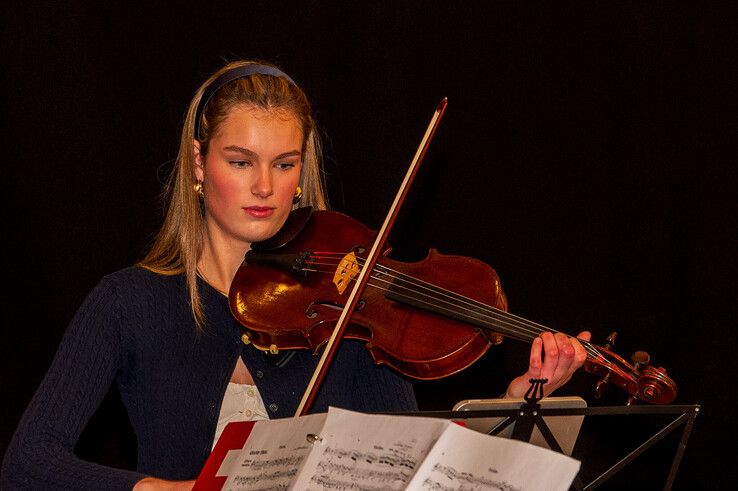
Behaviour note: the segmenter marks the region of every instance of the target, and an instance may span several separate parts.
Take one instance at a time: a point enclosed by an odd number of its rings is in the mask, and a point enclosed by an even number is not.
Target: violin
[[[501,343],[504,336],[530,342],[545,331],[556,331],[508,312],[506,299],[494,268],[479,260],[461,256],[445,255],[432,248],[425,259],[413,264],[390,259],[391,246],[384,245],[368,274],[369,278],[342,336],[362,340],[377,364],[385,364],[407,376],[424,380],[437,379],[457,373],[475,362],[493,345]],[[229,298],[231,312],[243,327],[249,341],[259,348],[273,352],[286,349],[308,349],[317,353],[329,337],[345,305],[348,288],[364,265],[366,253],[378,233],[346,215],[330,211],[314,211],[307,207],[294,210],[281,230],[269,240],[253,244],[232,283]],[[580,340],[587,353],[584,370],[600,377],[594,393],[597,397],[608,383],[617,386],[630,395],[628,405],[636,400],[656,404],[668,404],[676,397],[677,387],[664,368],[651,367],[647,352],[636,352],[631,364],[611,351],[614,333],[603,347]]]
[[[433,249],[423,261],[403,264],[388,257],[392,249],[385,241],[449,101],[444,97],[438,104],[424,135],[381,228],[375,232],[344,214],[301,208],[293,211],[279,232],[269,239],[252,245],[232,282],[228,298],[231,312],[245,330],[245,340],[262,349],[276,352],[282,349],[309,349],[316,353],[324,345],[321,358],[295,415],[306,415],[342,338],[363,339],[376,364],[385,364],[410,377],[421,379],[437,379],[459,372],[479,359],[492,345],[499,344],[505,336],[531,342],[543,332],[552,330],[507,312],[507,303],[496,272],[482,261],[465,257],[444,255]],[[614,333],[603,348],[580,340],[586,351],[585,370],[600,376],[595,394],[600,395],[607,384],[613,383],[629,393],[628,405],[637,400],[666,405],[674,399],[677,388],[663,368],[650,367],[647,353],[639,351],[632,365],[610,351],[615,337]]]

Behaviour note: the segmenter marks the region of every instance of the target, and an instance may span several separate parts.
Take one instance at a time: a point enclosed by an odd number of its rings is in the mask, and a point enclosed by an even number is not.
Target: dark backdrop
[[[730,418],[736,367],[732,315],[735,231],[731,198],[737,181],[726,149],[736,130],[723,118],[736,110],[728,96],[734,77],[730,58],[736,47],[728,35],[728,13],[718,4],[657,2],[209,2],[203,10],[176,4],[78,1],[61,2],[5,2],[2,7],[2,83],[4,271],[0,448],[3,453],[21,414],[49,364],[68,321],[87,292],[103,274],[135,262],[161,222],[158,190],[176,154],[178,134],[187,102],[204,77],[228,59],[264,58],[280,64],[310,95],[326,144],[326,166],[332,206],[378,229],[438,100],[447,95],[449,108],[389,240],[400,260],[422,259],[428,249],[481,258],[499,272],[513,312],[569,333],[588,328],[600,344],[611,330],[619,333],[617,353],[645,350],[680,384],[676,403],[703,406],[677,477],[676,489],[691,489],[731,466],[736,432]],[[416,383],[422,409],[448,409],[459,399],[496,396],[511,377],[525,368],[527,346],[509,339],[463,373],[441,381]],[[132,465],[130,429],[114,392],[104,404],[79,445],[81,455],[117,465]],[[590,424],[578,454],[590,474],[613,463],[613,455],[647,437],[648,425],[632,417]],[[649,451],[605,486],[616,490],[630,479],[642,479],[642,488],[659,488],[677,444],[671,437]],[[580,373],[561,394],[581,394],[592,405],[624,402],[617,392],[599,403],[591,398],[592,377]]]

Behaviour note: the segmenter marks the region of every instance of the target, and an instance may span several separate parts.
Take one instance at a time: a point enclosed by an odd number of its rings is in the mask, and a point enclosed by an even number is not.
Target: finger
[[[575,351],[574,358],[573,366],[574,370],[579,369],[583,365],[587,358],[587,351],[579,340],[586,342],[590,340],[590,332],[585,331],[580,333],[576,339],[572,339],[571,341]]]
[[[529,361],[529,367],[528,372],[531,378],[541,378],[541,371],[543,362],[542,358],[543,342],[540,336],[533,340],[530,352]]]
[[[555,370],[559,360],[559,349],[553,334],[549,332],[545,332],[539,337],[542,341],[544,355],[540,378],[548,379],[548,383],[553,382],[554,378]]]
[[[554,336],[559,353],[558,362],[554,370],[553,380],[550,381],[556,387],[560,386],[570,378],[573,371],[572,366],[574,362],[575,354],[575,349],[569,336],[562,333],[556,333]]]

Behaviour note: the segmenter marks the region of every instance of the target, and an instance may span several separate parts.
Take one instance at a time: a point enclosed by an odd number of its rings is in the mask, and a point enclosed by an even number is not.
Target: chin
[[[262,229],[256,230],[252,229],[245,232],[242,237],[246,240],[244,241],[251,243],[260,242],[268,239],[275,235],[280,228],[270,227],[267,229]]]

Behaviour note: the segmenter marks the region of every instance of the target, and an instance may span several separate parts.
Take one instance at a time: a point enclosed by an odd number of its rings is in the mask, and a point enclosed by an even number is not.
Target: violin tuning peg
[[[626,406],[630,406],[637,401],[637,399],[634,394],[628,398],[626,402]]]
[[[609,383],[610,371],[603,378],[597,381],[594,388],[594,396],[596,399],[600,399],[604,393]]]
[[[605,341],[604,346],[606,349],[611,350],[615,343],[617,336],[617,332],[611,332],[607,337]]]
[[[600,380],[595,384],[594,391],[594,395],[595,399],[601,399],[602,395],[603,395],[606,388],[607,384],[604,380]]]
[[[640,372],[641,368],[648,366],[650,362],[650,356],[647,352],[643,351],[637,351],[631,355],[631,361],[633,362],[634,368],[636,372]]]

